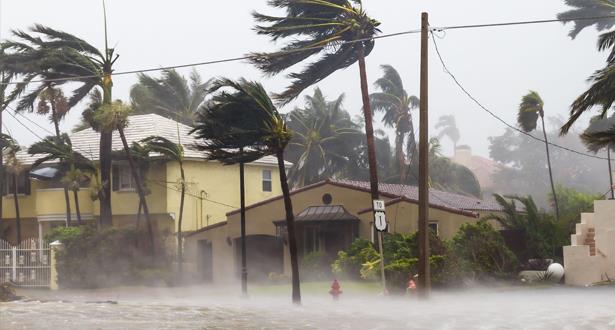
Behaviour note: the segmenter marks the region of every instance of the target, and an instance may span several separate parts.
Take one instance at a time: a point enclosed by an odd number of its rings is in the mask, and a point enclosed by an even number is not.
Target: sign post
[[[385,202],[382,200],[373,200],[374,224],[375,227],[378,231],[378,241],[380,257],[381,278],[382,280],[383,292],[387,293],[384,266],[383,241],[384,237],[383,233],[387,228],[387,224],[385,210]]]

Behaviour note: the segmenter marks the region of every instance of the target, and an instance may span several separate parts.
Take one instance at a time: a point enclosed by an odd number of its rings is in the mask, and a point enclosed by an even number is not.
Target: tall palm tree
[[[385,113],[382,120],[385,126],[395,128],[395,153],[399,169],[399,175],[400,183],[406,183],[407,171],[407,160],[415,157],[416,153],[416,142],[411,111],[419,107],[419,100],[415,95],[410,95],[405,91],[402,80],[398,72],[391,65],[382,65],[381,68],[385,74],[375,82],[375,87],[381,91],[370,94],[370,101],[374,111],[379,111]],[[403,153],[406,149],[407,154]]]
[[[0,133],[0,152],[5,156],[7,169],[11,175],[13,183],[13,195],[16,219],[16,242],[19,246],[21,242],[21,224],[19,203],[18,194],[18,176],[23,170],[23,166],[17,157],[17,153],[22,149],[12,137],[2,133]]]
[[[155,254],[154,240],[150,215],[147,203],[145,197],[145,191],[143,185],[143,181],[140,175],[133,158],[123,129],[128,125],[128,116],[132,109],[119,100],[117,100],[110,104],[103,104],[99,110],[95,111],[93,119],[97,127],[103,131],[112,132],[117,129],[121,139],[136,187],[140,202],[142,205],[147,225],[151,254]]]
[[[206,152],[209,159],[216,159],[226,164],[247,163],[271,154],[277,156],[281,188],[283,193],[291,263],[292,279],[292,301],[297,304],[301,302],[297,247],[294,218],[284,159],[284,151],[291,139],[292,135],[274,104],[261,84],[243,79],[236,81],[225,79],[219,79],[213,82],[208,92],[213,94],[211,100],[202,106],[198,114],[195,128],[192,133],[201,141],[197,146],[198,149]]]
[[[191,73],[188,81],[174,69],[163,70],[160,78],[154,78],[145,74],[139,74],[137,84],[133,85],[130,92],[131,103],[136,113],[155,113],[173,119],[190,126],[194,123],[195,115],[199,107],[204,100],[205,96],[205,90],[208,82],[203,82],[201,77],[194,69]]]
[[[162,156],[165,160],[178,162],[180,170],[180,180],[179,184],[181,193],[180,198],[180,203],[177,234],[178,272],[181,280],[183,272],[183,248],[182,225],[184,204],[186,189],[186,181],[183,163],[184,159],[184,150],[181,144],[175,143],[161,136],[151,136],[141,140],[147,151],[153,152]]]
[[[269,36],[273,42],[284,39],[288,42],[277,53],[252,53],[251,62],[268,75],[276,75],[314,56],[319,56],[315,61],[308,64],[302,71],[289,74],[293,81],[285,91],[274,97],[284,105],[296,98],[304,90],[310,86],[319,82],[338,70],[346,68],[357,62],[359,63],[360,82],[366,133],[370,174],[370,183],[372,199],[378,199],[379,195],[376,156],[374,144],[373,124],[365,65],[365,57],[371,53],[375,43],[373,37],[379,33],[379,22],[369,17],[363,8],[360,0],[311,0],[307,1],[271,0],[269,5],[286,10],[286,16],[275,17],[255,12],[253,15],[257,22],[262,24],[255,27],[256,33]]]
[[[540,117],[545,144],[548,169],[554,204],[556,219],[559,223],[559,210],[555,187],[553,178],[548,139],[544,121],[544,102],[536,91],[530,91],[527,95],[523,96],[518,112],[517,121],[520,128],[526,132],[530,132],[536,129],[538,118]]]
[[[457,127],[456,122],[454,115],[445,115],[441,116],[436,124],[435,128],[440,130],[438,134],[438,138],[440,139],[445,136],[446,136],[452,141],[454,145],[454,149],[456,150],[458,142],[460,138],[460,133]]]
[[[314,95],[305,97],[305,106],[291,111],[287,117],[288,127],[294,132],[284,157],[294,164],[289,171],[289,178],[293,186],[298,187],[317,182],[324,179],[340,175],[349,164],[350,158],[359,144],[362,137],[359,126],[352,121],[349,115],[342,107],[344,95],[340,95],[334,102],[327,101],[319,88],[315,88]]]
[[[28,153],[32,155],[44,155],[32,164],[32,168],[35,168],[46,162],[53,161],[58,163],[58,168],[62,176],[62,180],[65,184],[65,189],[73,191],[75,203],[77,219],[78,225],[82,224],[80,212],[78,208],[78,186],[85,179],[85,173],[80,170],[83,170],[93,174],[96,170],[92,162],[80,153],[73,149],[71,140],[67,134],[64,133],[59,136],[49,136],[42,140],[31,145],[28,149]]]
[[[596,71],[588,80],[592,85],[573,102],[571,106],[569,120],[561,127],[561,134],[566,134],[577,120],[582,115],[592,108],[597,107],[601,108],[603,117],[615,101],[615,94],[611,87],[615,81],[615,30],[611,30],[603,33],[599,37],[597,47],[599,51],[610,50],[606,66],[602,69]],[[615,15],[615,1],[611,0],[564,0],[567,5],[573,7],[573,9],[558,14],[558,18],[564,20],[564,23],[573,23],[573,27],[568,35],[573,39],[584,29],[588,27],[595,26],[598,31],[602,31],[610,29],[615,25],[615,19],[592,19],[574,20],[574,18],[595,17]]]
[[[5,52],[0,55],[0,70],[21,79],[22,83],[16,85],[8,99],[15,99],[23,93],[28,85],[37,85],[21,98],[20,103],[28,104],[33,103],[41,92],[48,87],[50,81],[55,86],[71,83],[80,84],[73,91],[68,100],[68,108],[72,108],[82,100],[95,89],[102,88],[102,104],[112,104],[112,78],[113,66],[118,57],[113,48],[108,48],[106,25],[106,12],[105,14],[105,48],[100,50],[80,38],[68,33],[37,24],[29,29],[30,33],[18,30],[12,32],[16,40],[8,40],[2,43],[1,47]],[[100,138],[100,174],[103,186],[100,195],[100,211],[101,223],[105,225],[111,225],[111,189],[110,185],[111,169],[112,131],[101,131]],[[47,83],[33,83],[42,80]]]
[[[607,153],[607,160],[611,195],[611,199],[615,199],[615,188],[613,184],[613,171],[611,163],[611,150],[615,150],[615,114],[608,118],[601,118],[601,116],[597,116],[592,119],[589,126],[580,137],[589,150],[596,153],[602,149],[606,149]]]

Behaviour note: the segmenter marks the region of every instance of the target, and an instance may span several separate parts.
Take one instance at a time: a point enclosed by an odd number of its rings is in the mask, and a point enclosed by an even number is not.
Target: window
[[[432,230],[436,235],[437,236],[439,236],[439,229],[438,222],[433,221],[428,223],[428,228]]]
[[[318,228],[312,227],[306,227],[305,229],[304,242],[304,250],[305,254],[320,251],[320,238]]]
[[[29,195],[29,189],[30,181],[28,176],[28,172],[25,171],[18,174],[17,179],[17,194]],[[5,184],[1,192],[5,195],[12,195],[15,191],[15,187],[13,174],[7,172],[5,179]]]
[[[112,181],[113,179],[113,191],[122,190],[134,190],[136,186],[134,182],[130,168],[127,164],[119,164],[113,166]]]
[[[267,192],[271,192],[272,190],[272,174],[271,170],[263,170],[262,173],[262,191]]]

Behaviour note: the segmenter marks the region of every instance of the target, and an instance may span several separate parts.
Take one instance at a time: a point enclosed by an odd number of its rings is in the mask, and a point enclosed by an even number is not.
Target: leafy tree
[[[379,180],[387,182],[398,182],[399,175],[397,172],[398,167],[395,164],[393,151],[388,137],[383,130],[376,130],[375,135],[374,144],[376,148],[377,169]],[[364,134],[362,134],[357,146],[354,148],[354,152],[349,155],[349,164],[343,172],[341,176],[350,179],[364,181],[368,181],[370,177],[370,172],[368,158],[368,148]]]
[[[589,194],[581,192],[575,189],[559,185],[556,188],[558,198],[561,202],[561,219],[558,225],[562,234],[559,238],[559,246],[569,245],[570,241],[570,235],[575,233],[575,228],[577,223],[580,223],[581,217],[581,213],[586,212],[592,212],[593,210],[594,201],[602,199],[603,196],[599,194]]]
[[[457,127],[456,122],[454,115],[444,115],[446,116],[441,116],[436,124],[435,128],[440,130],[438,134],[438,138],[440,139],[445,136],[446,136],[453,142],[455,151],[457,148],[457,144],[460,138],[460,133]]]
[[[155,113],[165,117],[169,117],[187,125],[192,126],[194,122],[195,115],[199,107],[205,99],[205,91],[207,86],[207,82],[203,82],[201,77],[194,69],[191,73],[188,81],[174,69],[167,69],[162,71],[161,78],[154,78],[145,74],[138,74],[138,83],[133,86],[130,91],[131,104],[136,113],[142,114],[151,113]]]
[[[24,167],[17,157],[17,153],[22,149],[12,137],[2,133],[0,133],[0,151],[5,157],[5,163],[9,174],[10,172],[13,182],[13,195],[16,218],[16,241],[18,246],[21,242],[21,224],[19,203],[18,194],[18,176],[23,171]]]
[[[183,246],[182,227],[183,213],[186,189],[186,182],[183,164],[184,158],[184,150],[181,144],[175,143],[161,136],[150,136],[141,141],[145,146],[146,150],[159,154],[166,160],[178,162],[181,176],[179,184],[181,193],[180,198],[180,205],[178,222],[177,235],[178,271],[180,278],[182,278],[183,270]]]
[[[51,161],[58,162],[58,168],[61,172],[63,176],[62,180],[65,184],[65,191],[69,190],[73,191],[75,203],[77,219],[78,225],[82,224],[78,198],[78,194],[80,183],[88,179],[81,170],[86,170],[91,173],[97,172],[91,161],[81,154],[73,149],[71,140],[68,135],[65,133],[58,136],[51,136],[47,137],[41,141],[35,143],[29,147],[28,153],[32,155],[43,155],[43,157],[38,159],[32,164],[32,168],[35,168],[46,162]],[[67,226],[70,226],[70,217],[67,217]],[[70,207],[66,210],[70,213]]]
[[[103,104],[99,110],[95,111],[93,119],[99,129],[103,131],[110,132],[117,129],[121,139],[136,187],[143,210],[145,216],[148,232],[150,247],[153,256],[155,247],[151,221],[149,211],[145,197],[145,191],[143,187],[143,181],[141,177],[134,161],[123,129],[128,126],[128,116],[132,109],[119,100],[117,100],[110,104]]]
[[[370,94],[370,101],[374,111],[385,112],[382,120],[385,126],[395,128],[395,155],[399,169],[399,175],[400,183],[405,183],[407,174],[408,163],[408,159],[413,159],[416,155],[416,143],[413,123],[411,111],[419,107],[419,99],[413,95],[408,95],[404,88],[402,80],[397,71],[391,65],[381,65],[384,75],[375,82],[375,86],[381,91]]]
[[[543,133],[545,144],[548,169],[553,199],[556,218],[559,222],[559,209],[553,176],[551,162],[548,139],[544,121],[544,102],[536,91],[530,91],[527,95],[523,96],[518,112],[517,121],[519,126],[523,131],[530,132],[536,129],[538,117],[541,119]]]
[[[22,83],[16,85],[8,99],[14,99],[22,94],[27,87],[41,80],[47,82],[38,84],[28,93],[20,99],[19,103],[24,105],[33,104],[37,97],[49,86],[50,81],[56,86],[72,83],[80,84],[73,91],[66,106],[70,109],[81,101],[91,92],[99,88],[103,89],[102,103],[109,105],[112,100],[112,78],[113,66],[118,57],[114,52],[114,48],[109,48],[107,42],[105,18],[105,49],[100,50],[83,40],[71,34],[44,26],[36,23],[30,30],[30,34],[22,30],[13,31],[13,36],[17,39],[4,41],[1,46],[5,53],[0,54],[0,70],[21,79]],[[100,174],[103,185],[100,197],[100,215],[101,223],[105,225],[111,225],[111,211],[110,188],[112,131],[101,131],[100,142]]]
[[[345,96],[341,95],[334,101],[327,101],[320,89],[316,88],[313,96],[305,96],[305,108],[298,108],[290,112],[287,118],[288,126],[293,132],[293,136],[286,150],[285,156],[293,165],[289,172],[289,179],[294,186],[299,187],[333,177],[339,176],[350,165],[350,159],[358,146],[362,136],[357,125],[351,120],[349,114],[341,107]]]
[[[208,92],[213,95],[210,101],[202,106],[198,113],[195,128],[193,132],[200,141],[197,148],[207,153],[209,159],[217,159],[226,164],[244,163],[253,161],[267,155],[276,155],[278,162],[278,167],[285,208],[292,277],[292,301],[297,304],[301,302],[297,249],[294,218],[291,198],[285,170],[284,152],[293,135],[261,84],[241,79],[237,82],[227,79],[218,79],[213,82]]]
[[[283,40],[287,41],[278,53],[252,53],[251,61],[261,70],[270,75],[276,75],[314,56],[321,55],[313,62],[308,64],[302,71],[292,73],[288,76],[294,80],[284,92],[275,96],[283,105],[298,97],[302,91],[326,78],[335,71],[346,68],[358,61],[359,68],[367,144],[372,199],[378,199],[379,194],[376,155],[374,142],[372,112],[370,104],[365,63],[365,57],[371,53],[375,43],[373,37],[379,33],[379,22],[369,17],[363,8],[360,0],[323,0],[313,1],[269,0],[271,6],[286,10],[286,15],[279,17],[255,13],[253,15],[257,22],[262,24],[254,27],[258,34],[269,36],[273,42]]]

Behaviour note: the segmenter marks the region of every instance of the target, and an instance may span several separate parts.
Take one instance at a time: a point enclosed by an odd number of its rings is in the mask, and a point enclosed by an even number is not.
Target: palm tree
[[[311,57],[321,55],[313,62],[308,64],[302,71],[289,74],[293,81],[285,91],[274,97],[284,105],[297,97],[301,92],[310,86],[319,82],[338,70],[346,68],[358,61],[367,143],[370,175],[370,183],[372,199],[378,199],[379,195],[376,156],[374,144],[373,124],[365,65],[365,57],[371,53],[375,43],[373,37],[379,33],[379,22],[369,17],[363,9],[360,0],[313,0],[305,1],[271,0],[269,5],[286,10],[286,16],[276,17],[255,12],[253,15],[257,22],[263,24],[255,27],[256,33],[269,36],[273,42],[283,39],[287,40],[286,45],[281,48],[279,52],[269,53],[256,53],[251,55],[251,62],[266,74],[275,75],[298,64]]]
[[[2,134],[3,126],[3,111],[7,108],[10,101],[7,102],[6,98],[6,94],[8,89],[10,85],[9,83],[12,79],[11,75],[4,72],[0,72],[0,134]],[[4,160],[2,151],[0,153],[0,189],[4,188],[6,178]],[[0,220],[2,219],[3,209],[3,200],[4,199],[0,198]],[[0,49],[0,59],[4,50]]]
[[[23,166],[17,157],[17,153],[22,149],[13,138],[0,132],[0,151],[6,158],[6,164],[8,172],[11,173],[13,184],[13,195],[16,219],[16,242],[19,246],[21,242],[21,224],[19,203],[18,196],[18,176],[23,170]]]
[[[536,129],[539,116],[541,121],[546,150],[547,162],[551,187],[553,196],[554,206],[556,215],[556,219],[559,223],[559,208],[553,179],[549,148],[549,144],[544,121],[544,102],[536,91],[530,91],[527,95],[523,96],[518,112],[517,121],[520,128],[525,132],[530,132]]]
[[[409,95],[404,89],[403,82],[398,72],[391,65],[381,65],[384,75],[376,81],[375,86],[381,91],[370,94],[370,101],[374,111],[379,111],[385,113],[382,120],[385,126],[395,128],[396,133],[395,138],[395,153],[399,169],[399,173],[400,183],[406,183],[407,169],[407,159],[411,159],[415,157],[416,153],[416,142],[411,111],[419,107],[419,99],[413,95]],[[407,151],[407,155],[403,153],[405,148]],[[404,142],[406,146],[404,149]]]
[[[615,188],[613,184],[612,168],[611,163],[611,150],[615,150],[615,114],[608,118],[602,118],[600,115],[593,118],[588,127],[580,137],[589,150],[596,153],[602,149],[606,149],[607,153],[607,160],[610,184],[611,198],[615,200]]]
[[[147,225],[150,247],[153,256],[155,253],[154,239],[149,211],[145,197],[145,193],[142,179],[136,166],[133,158],[123,129],[128,125],[128,116],[132,109],[119,100],[117,100],[110,104],[103,104],[100,109],[94,112],[93,120],[98,128],[106,132],[112,132],[117,129],[121,139],[136,187],[140,202],[142,205]]]
[[[155,113],[165,117],[169,117],[187,125],[192,126],[194,122],[195,114],[205,97],[205,90],[208,82],[203,82],[200,75],[196,71],[192,71],[189,78],[189,82],[174,69],[162,70],[162,76],[159,78],[154,78],[145,74],[139,74],[137,84],[133,85],[130,92],[131,103],[136,113]]]
[[[196,126],[192,133],[201,141],[198,145],[198,149],[206,152],[209,159],[216,159],[226,164],[247,163],[261,158],[267,155],[273,155],[277,156],[281,188],[283,193],[292,273],[292,301],[297,304],[301,302],[297,247],[293,209],[286,173],[284,157],[284,151],[291,139],[292,135],[274,104],[261,84],[241,79],[237,82],[227,79],[219,79],[213,82],[208,92],[213,95],[210,101],[202,106],[197,116]]]
[[[286,150],[285,158],[294,163],[289,172],[289,178],[293,186],[298,187],[317,182],[324,179],[340,175],[349,164],[350,159],[356,148],[360,143],[362,136],[358,126],[352,121],[349,115],[342,107],[344,95],[340,95],[335,101],[330,102],[326,100],[320,89],[316,87],[313,96],[305,96],[305,107],[292,110],[287,117],[289,129],[293,130],[293,136]]]
[[[177,233],[178,272],[181,280],[183,272],[183,248],[182,225],[184,204],[186,189],[186,182],[183,164],[184,156],[184,150],[181,144],[175,143],[161,136],[150,136],[140,141],[144,144],[146,150],[156,153],[162,156],[165,160],[178,162],[180,170],[180,181],[179,183],[181,192],[180,199],[180,203]]]
[[[601,107],[603,117],[615,101],[615,95],[611,87],[615,81],[615,30],[602,33],[599,37],[597,47],[600,52],[609,49],[611,50],[607,59],[607,64],[603,69],[597,70],[588,80],[593,84],[573,102],[571,106],[569,120],[561,127],[561,134],[566,134],[581,115],[594,107]],[[595,26],[598,31],[602,31],[610,29],[615,25],[615,19],[590,19],[574,20],[574,18],[595,17],[615,15],[615,1],[611,0],[565,0],[566,4],[575,8],[559,14],[558,18],[564,20],[564,24],[571,22],[575,25],[568,35],[573,39],[584,29],[588,27]]]
[[[32,164],[33,169],[48,161],[54,161],[58,162],[58,168],[64,177],[60,180],[65,183],[65,191],[72,190],[74,197],[78,225],[82,224],[80,211],[78,205],[78,193],[80,183],[87,179],[81,169],[93,174],[96,170],[92,162],[84,156],[73,149],[71,140],[65,132],[59,136],[49,136],[42,140],[31,145],[28,149],[28,153],[32,155],[44,155]],[[67,222],[71,219],[67,217]]]
[[[8,99],[15,99],[22,94],[33,81],[46,81],[33,88],[28,94],[21,98],[20,103],[29,104],[33,103],[41,92],[48,87],[50,82],[57,86],[69,83],[75,83],[80,84],[72,93],[68,100],[68,109],[72,108],[94,90],[101,88],[103,92],[102,103],[111,105],[112,99],[112,78],[113,66],[118,57],[112,48],[108,48],[105,12],[105,49],[100,50],[83,40],[71,34],[38,24],[30,28],[30,33],[19,30],[12,32],[17,41],[8,40],[2,43],[1,47],[5,52],[0,55],[0,70],[13,76],[21,78],[22,83],[16,85]],[[112,131],[101,131],[100,138],[100,174],[102,182],[102,190],[100,194],[100,213],[101,223],[105,225],[111,225],[111,189],[110,185],[111,169]]]
[[[457,148],[457,144],[460,138],[460,133],[457,127],[456,122],[454,115],[445,115],[440,117],[438,122],[436,124],[435,128],[440,130],[438,134],[438,138],[440,139],[445,136],[446,136],[453,142],[455,151]]]

